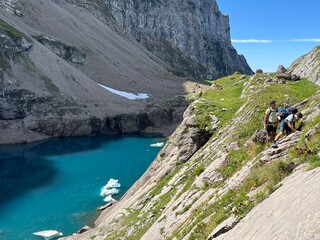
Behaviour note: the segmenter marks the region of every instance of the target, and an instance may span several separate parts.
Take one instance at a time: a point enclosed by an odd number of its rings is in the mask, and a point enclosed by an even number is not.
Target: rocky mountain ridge
[[[306,79],[281,81],[274,73],[267,74],[259,73],[251,77],[237,74],[215,81],[212,88],[194,96],[197,100],[193,102],[185,112],[182,124],[177,128],[146,173],[139,179],[120,201],[103,211],[96,223],[96,227],[82,234],[69,237],[63,239],[237,239],[278,239],[282,238],[299,239],[309,239],[319,235],[317,211],[308,207],[313,205],[317,210],[318,194],[313,191],[319,187],[320,145],[320,129],[319,125],[320,113],[320,88]],[[262,127],[261,119],[268,104],[269,97],[275,99],[279,107],[288,104],[295,105],[304,113],[302,135],[292,134],[280,141],[278,149],[270,148],[268,144],[253,141],[256,130]],[[301,206],[300,194],[307,195],[308,205]],[[281,204],[290,203],[290,207]],[[290,195],[294,200],[285,197]],[[252,228],[253,220],[256,225]],[[304,171],[317,168],[309,172]],[[279,201],[278,196],[284,201]],[[283,218],[278,214],[283,214]]]
[[[205,1],[201,0],[185,1],[132,1],[105,1],[110,12],[122,29],[124,29],[135,37],[152,52],[167,63],[174,68],[193,76],[197,76],[208,79],[215,79],[223,76],[232,74],[237,71],[247,74],[251,74],[252,72],[244,57],[237,54],[231,43],[229,17],[221,13],[215,0]]]
[[[187,75],[204,79],[216,79],[223,76],[232,74],[237,71],[247,74],[252,74],[252,71],[243,56],[238,54],[231,43],[230,32],[229,17],[221,13],[215,0],[205,1],[201,0],[181,1],[137,1],[133,0],[127,1],[107,1],[97,0],[93,2],[89,1],[69,0],[72,2],[98,15],[107,21],[113,23],[128,34],[132,35],[149,50],[165,62],[172,68],[170,71],[177,75],[183,76]]]
[[[312,51],[296,60],[289,68],[289,69],[293,75],[294,74],[298,75],[302,77],[307,77],[309,80],[314,82],[319,85],[320,83],[320,46],[316,46]]]

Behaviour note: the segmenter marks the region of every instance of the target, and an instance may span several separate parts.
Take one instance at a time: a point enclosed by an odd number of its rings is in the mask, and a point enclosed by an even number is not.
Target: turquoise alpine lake
[[[130,136],[126,137],[87,137],[56,139],[43,142],[24,145],[0,146],[0,240],[38,240],[42,237],[34,236],[33,232],[48,230],[57,230],[66,235],[70,235],[86,225],[92,225],[98,214],[96,208],[105,204],[104,199],[100,194],[101,190],[111,178],[118,180],[121,185],[119,194],[111,196],[117,201],[148,168],[161,148],[152,147],[149,145],[166,141],[162,138],[141,137]]]

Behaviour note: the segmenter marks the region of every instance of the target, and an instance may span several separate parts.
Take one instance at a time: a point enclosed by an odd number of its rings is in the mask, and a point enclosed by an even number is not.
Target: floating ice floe
[[[48,240],[58,237],[62,236],[64,235],[60,232],[55,230],[47,230],[43,231],[35,232],[33,234],[37,236],[43,237],[44,239]]]
[[[105,197],[104,200],[104,201],[108,203],[115,202],[117,201],[113,198],[111,197],[113,196],[109,195]]]
[[[111,197],[113,196],[111,195],[115,195],[119,193],[119,189],[117,189],[121,187],[121,185],[118,180],[114,179],[111,178],[108,182],[101,190],[100,195],[105,198],[104,199],[105,202],[110,203],[117,201]]]
[[[121,187],[121,183],[120,185],[119,180],[113,179],[111,178],[108,182],[103,188],[109,189],[114,188],[119,188]]]
[[[100,193],[101,196],[104,197],[110,195],[115,195],[119,193],[119,189],[113,188],[112,189],[102,188],[101,192]]]
[[[148,99],[150,94],[142,93],[135,94],[133,93],[117,90],[103,85],[101,84],[97,84],[110,92],[115,94],[126,98],[131,100],[144,99]]]
[[[151,147],[163,147],[164,146],[164,142],[158,142],[160,143],[150,144]]]

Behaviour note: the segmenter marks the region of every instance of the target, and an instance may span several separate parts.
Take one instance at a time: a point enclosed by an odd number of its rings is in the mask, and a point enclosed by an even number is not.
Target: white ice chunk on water
[[[62,236],[64,235],[60,232],[56,230],[47,230],[43,231],[37,232],[32,233],[37,236],[43,237],[44,239],[48,240],[58,237]]]
[[[105,197],[106,197],[107,200],[109,200],[108,197],[110,197],[119,193],[119,189],[117,189],[121,187],[121,185],[117,179],[112,179],[112,177],[104,187],[103,186],[100,192],[100,196]],[[105,201],[108,202],[110,201]]]
[[[151,147],[159,147],[159,148],[164,146],[164,142],[158,142],[160,143],[150,144]]]
[[[122,97],[124,97],[131,100],[142,99],[148,99],[150,94],[142,93],[135,94],[133,93],[117,90],[103,85],[101,84],[97,84],[100,86],[112,93],[113,93]]]
[[[115,195],[119,193],[119,189],[114,188],[110,189],[108,189],[104,187],[105,188],[102,188],[100,195],[103,197],[110,195]]]
[[[119,180],[113,179],[111,178],[108,182],[108,183],[103,187],[108,189],[115,188],[119,188],[121,187],[121,183],[120,185]]]
[[[113,198],[111,197],[113,196],[109,195],[105,197],[104,200],[104,201],[108,203],[117,201]]]

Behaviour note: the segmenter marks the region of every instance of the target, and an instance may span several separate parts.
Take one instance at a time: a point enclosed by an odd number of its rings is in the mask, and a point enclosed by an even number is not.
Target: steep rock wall
[[[190,75],[211,79],[232,74],[236,71],[248,74],[253,73],[242,55],[238,55],[236,51],[231,44],[230,37],[230,32],[229,17],[221,13],[215,0],[194,0],[186,1],[180,0],[176,1],[156,0],[139,1],[133,0],[128,0],[120,1],[113,0],[105,2],[112,16],[121,28],[134,36],[152,52],[179,72],[179,70]]]

